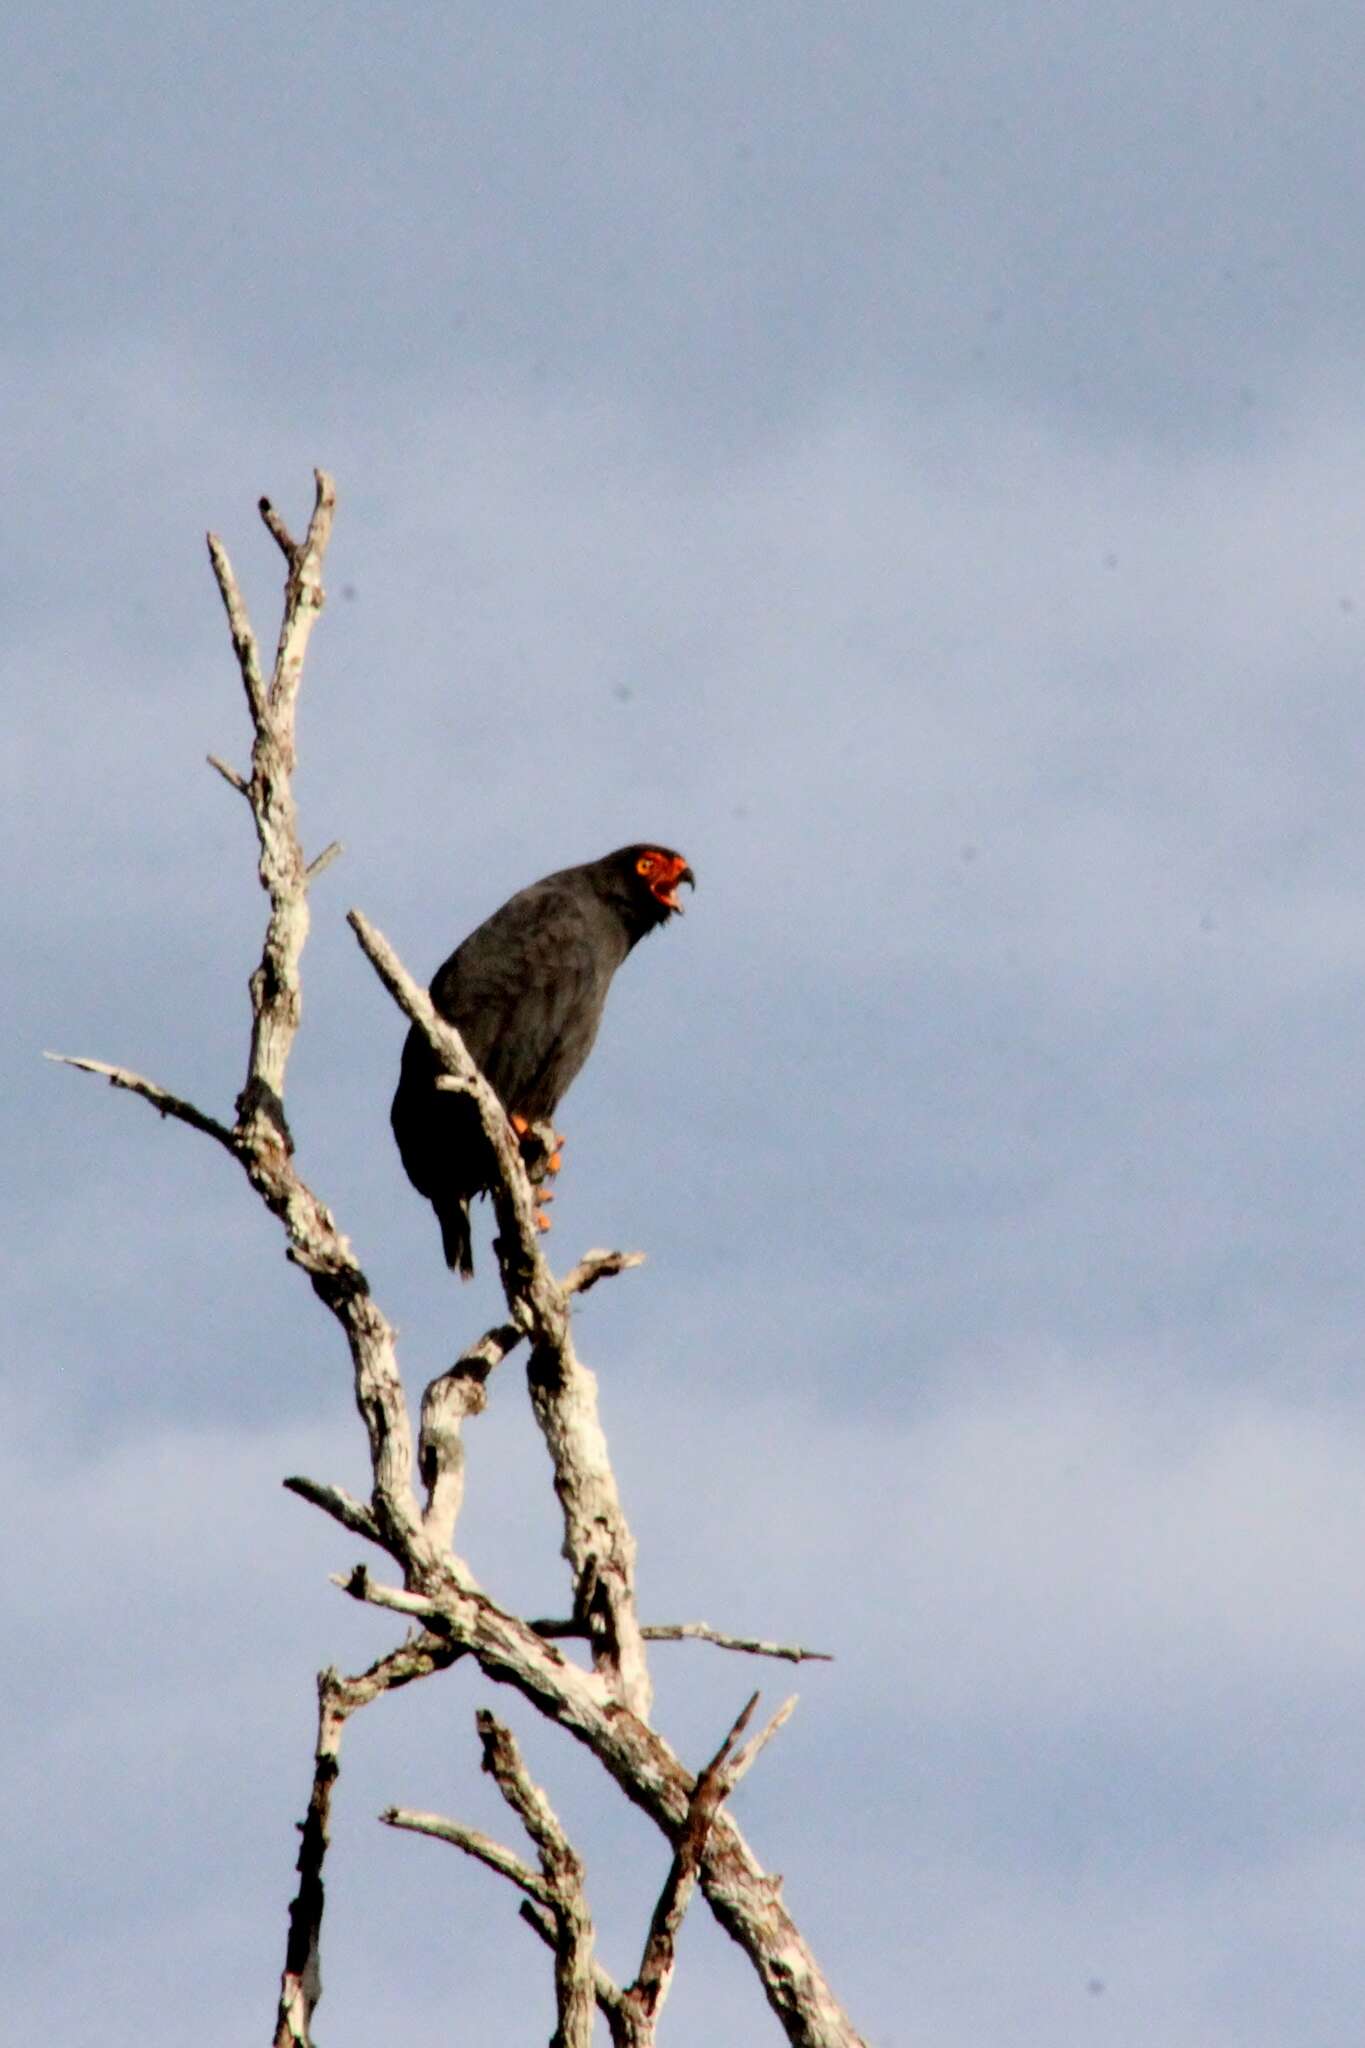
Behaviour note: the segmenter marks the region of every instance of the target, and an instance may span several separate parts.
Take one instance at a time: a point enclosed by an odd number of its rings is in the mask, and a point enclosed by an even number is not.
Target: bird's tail
[[[447,1264],[453,1270],[458,1270],[463,1280],[472,1279],[474,1271],[468,1201],[457,1198],[437,1211],[441,1229],[443,1248]]]

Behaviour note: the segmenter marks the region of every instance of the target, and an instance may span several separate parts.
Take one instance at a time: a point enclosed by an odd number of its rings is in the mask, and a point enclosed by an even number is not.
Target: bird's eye
[[[642,876],[649,876],[653,874],[656,866],[656,856],[650,853],[641,856],[636,863],[637,872]]]

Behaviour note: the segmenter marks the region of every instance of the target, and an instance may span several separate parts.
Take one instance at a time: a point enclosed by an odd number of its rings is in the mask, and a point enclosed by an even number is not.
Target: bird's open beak
[[[653,889],[656,899],[672,912],[683,915],[684,909],[676,894],[678,887],[684,882],[694,891],[696,885],[693,870],[679,857],[672,872],[659,878]]]

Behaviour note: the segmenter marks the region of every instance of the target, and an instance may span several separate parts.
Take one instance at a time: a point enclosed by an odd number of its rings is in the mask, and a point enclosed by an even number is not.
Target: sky
[[[546,871],[646,836],[687,852],[697,894],[621,971],[594,1057],[569,1097],[553,1253],[640,1247],[649,1261],[584,1301],[578,1325],[639,1549],[642,1612],[830,1650],[798,1671],[687,1643],[656,1649],[657,1725],[694,1766],[711,1754],[752,1685],[801,1703],[733,1802],[842,2002],[875,2048],[1311,2048],[1351,2038],[1364,1992],[1362,1068],[1365,196],[1359,9],[852,5],[412,7],[57,5],[0,28],[0,403],[8,470],[3,557],[5,952],[3,1493],[8,1530],[4,1982],[14,2030],[85,2048],[269,2038],[323,1664],[359,1670],[397,1637],[329,1584],[361,1547],[279,1486],[294,1471],[364,1489],[367,1469],[342,1344],[229,1160],[198,1136],[39,1056],[45,1047],[126,1063],[225,1117],[241,1082],[262,912],[247,812],[203,757],[246,758],[246,715],[202,536],[222,534],[265,642],[274,642],[280,563],[253,510],[263,491],[302,529],[316,463],[337,477],[338,517],[301,701],[298,794],[307,851],[346,846],[316,887],[288,1106],[304,1177],[337,1213],[393,1322],[411,1396],[497,1315],[483,1210],[473,1288],[452,1281],[386,1127],[404,1026],[344,926],[356,904],[423,976],[506,895]],[[607,1967],[631,1975],[667,1851],[568,1741],[463,1667],[375,1706],[349,1727],[338,1794],[317,2029],[325,2043],[547,2039],[550,1975],[507,1887],[447,1849],[375,1825],[387,1804],[433,1808],[516,1841],[478,1761],[475,1709],[504,1712],[583,1854]],[[471,1432],[461,1550],[495,1596],[536,1615],[567,1605],[548,1464],[512,1361]],[[780,2039],[745,1959],[695,1906],[660,2038],[679,2048]]]

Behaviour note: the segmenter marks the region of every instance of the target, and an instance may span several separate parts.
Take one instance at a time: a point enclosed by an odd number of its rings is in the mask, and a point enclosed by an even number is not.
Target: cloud
[[[318,887],[290,1109],[305,1170],[340,1216],[396,1319],[414,1390],[494,1311],[492,1287],[453,1291],[384,1130],[401,1029],[340,922],[359,901],[422,972],[480,915],[532,874],[650,830],[687,848],[702,884],[686,922],[633,957],[566,1118],[571,1140],[554,1246],[643,1242],[652,1263],[584,1304],[581,1330],[639,1537],[647,1611],[833,1646],[835,1666],[760,1670],[766,1696],[799,1688],[802,1709],[744,1791],[739,1813],[873,2038],[893,2039],[906,2005],[941,2038],[1089,2040],[1098,2021],[1194,2048],[1344,2031],[1361,1832],[1355,1773],[1360,1166],[1354,1141],[1362,920],[1357,688],[1362,437],[1352,390],[1321,351],[1301,364],[1296,399],[1155,436],[987,376],[937,393],[805,368],[744,431],[673,433],[641,380],[484,378],[358,355],[307,390],[224,369],[221,337],[122,332],[19,361],[38,410],[16,429],[19,724],[10,764],[11,1085],[6,1091],[14,1354],[34,1376],[6,1492],[41,1561],[11,1588],[25,1643],[9,1741],[22,1766],[15,1858],[35,1879],[18,2007],[77,2041],[192,2004],[226,2039],[269,2012],[320,1662],[365,1663],[382,1640],[324,1581],[352,1552],[277,1486],[292,1468],[363,1484],[344,1357],[228,1163],[85,1079],[37,1067],[42,1043],[132,1061],[226,1114],[243,1069],[246,974],[261,928],[246,815],[198,759],[241,748],[242,715],[200,533],[222,526],[268,640],[278,565],[249,522],[265,486],[298,518],[313,458],[340,471],[342,516],[305,694],[300,790],[309,849],[341,836],[348,856]],[[376,1835],[371,1814],[400,1790],[501,1824],[469,1767],[471,1684],[406,1700],[348,1751],[325,2034],[373,2032],[386,1999],[445,1996],[495,2016],[508,1968],[490,1883]],[[512,1366],[473,1436],[466,1540],[489,1584],[539,1610],[565,1598],[553,1504]],[[594,1823],[591,1772],[536,1732],[547,1783],[585,1828],[613,1957],[627,1955],[660,1849],[628,1815]],[[692,1760],[710,1752],[754,1674],[718,1651],[658,1651],[662,1722]],[[690,1931],[678,2037],[741,2038],[765,2020],[725,1945]]]

